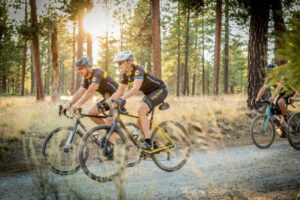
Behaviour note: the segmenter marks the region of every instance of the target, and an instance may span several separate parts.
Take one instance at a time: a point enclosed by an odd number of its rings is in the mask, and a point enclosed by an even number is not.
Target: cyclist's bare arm
[[[276,97],[279,93],[282,88],[284,87],[282,83],[280,81],[277,85],[277,86],[270,99],[272,101],[274,101]]]
[[[99,84],[91,84],[81,97],[76,103],[76,104],[79,108],[81,106],[92,97],[97,90],[99,86]]]
[[[131,97],[132,96],[136,95],[138,93],[143,81],[144,80],[134,80],[133,87],[127,92],[125,94],[120,97],[123,99],[127,99]]]
[[[269,86],[266,84],[264,84],[260,89],[255,100],[255,101],[259,101],[259,100],[264,94],[266,90]]]
[[[86,90],[85,88],[81,87],[75,92],[75,93],[72,98],[70,102],[68,103],[71,105],[75,104],[82,96]]]
[[[117,99],[123,95],[127,87],[127,85],[125,84],[120,83],[117,90],[111,97],[106,100],[107,103],[110,104],[111,104],[112,99],[113,100],[116,100]]]

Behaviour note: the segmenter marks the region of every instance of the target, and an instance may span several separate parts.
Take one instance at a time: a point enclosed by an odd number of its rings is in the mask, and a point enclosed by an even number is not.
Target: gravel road
[[[287,141],[276,141],[269,149],[263,150],[259,149],[253,145],[227,148],[206,152],[200,152],[194,151],[191,155],[186,165],[178,171],[170,173],[161,170],[149,159],[145,160],[137,166],[127,169],[126,174],[126,179],[123,185],[125,199],[241,199],[274,198],[285,199],[295,199],[300,197],[300,151],[297,151],[290,147]],[[17,199],[40,199],[45,195],[49,199],[54,199],[58,197],[60,199],[119,199],[119,190],[115,182],[103,183],[98,183],[88,178],[81,170],[73,175],[65,176],[61,176],[42,170],[46,184],[41,185],[36,177],[37,171],[26,172],[10,174],[4,173],[0,173],[0,199],[12,200]]]

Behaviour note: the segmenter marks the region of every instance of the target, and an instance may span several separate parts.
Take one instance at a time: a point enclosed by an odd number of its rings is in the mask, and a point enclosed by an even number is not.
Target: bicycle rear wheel
[[[253,143],[259,148],[264,149],[269,148],[272,144],[274,140],[275,136],[275,128],[273,122],[269,119],[268,121],[266,117],[266,116],[262,114],[255,117],[251,124],[250,130]]]
[[[104,139],[112,126],[106,125],[100,125],[93,128],[86,133],[83,137],[80,143],[79,148],[79,157],[80,165],[85,173],[87,175],[94,180],[101,182],[105,182],[110,181],[115,177],[121,174],[122,170],[126,167],[126,145],[125,140],[123,136],[119,134],[119,138],[115,142],[115,144],[110,143],[106,152],[104,149]],[[90,152],[86,160],[84,157],[86,151]]]
[[[300,150],[300,113],[298,112],[293,114],[292,115],[288,121],[288,127],[289,127],[287,132],[288,140],[290,144],[294,149],[299,150]]]
[[[77,153],[80,141],[83,134],[80,130],[76,131],[73,142],[72,141],[71,147],[65,150],[65,146],[70,133],[74,130],[74,127],[59,127],[50,132],[45,139],[42,148],[42,154],[45,158],[48,166],[54,173],[61,175],[68,175],[77,172],[80,168],[79,159],[78,161]],[[84,157],[88,156],[85,153]]]
[[[186,130],[179,122],[171,121],[166,121],[159,124],[154,130],[151,137],[152,143],[155,149],[163,148],[169,146],[174,146],[165,149],[156,154],[153,154],[153,160],[157,166],[161,169],[165,171],[170,172],[177,170],[183,167],[187,161],[191,149],[189,140],[188,135]],[[171,138],[171,140],[167,138]]]

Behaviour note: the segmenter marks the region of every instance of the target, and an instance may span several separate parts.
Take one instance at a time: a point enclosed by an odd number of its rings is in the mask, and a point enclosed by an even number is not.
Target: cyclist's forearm
[[[257,101],[263,96],[266,90],[267,86],[264,85],[259,91],[257,95],[256,100]]]
[[[85,92],[84,94],[79,100],[76,104],[80,107],[81,106],[85,103],[93,96],[95,92],[87,92],[89,91]]]
[[[133,89],[131,89],[123,95],[120,97],[123,99],[127,99],[135,95],[139,92],[139,89],[131,88]]]
[[[117,99],[124,94],[122,93],[124,92],[118,91],[116,91],[111,97],[106,100],[106,103],[110,103],[109,104],[113,101],[111,100],[116,100]]]
[[[85,92],[79,89],[77,92],[76,90],[76,92],[73,96],[70,102],[68,103],[71,105],[75,104],[81,97],[83,94]]]

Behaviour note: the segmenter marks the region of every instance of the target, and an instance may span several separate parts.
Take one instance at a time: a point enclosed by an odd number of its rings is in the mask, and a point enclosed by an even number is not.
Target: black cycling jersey
[[[97,92],[98,92],[103,95],[104,98],[107,98],[106,94],[107,95],[111,96],[117,90],[118,86],[118,84],[110,77],[109,77],[107,73],[102,71],[99,69],[93,69],[92,71],[92,75],[88,78],[86,78],[82,79],[82,81],[81,86],[85,88],[86,90],[91,84],[95,84],[99,85]]]
[[[146,95],[147,95],[159,88],[162,85],[164,85],[164,82],[160,79],[151,73],[145,71],[142,67],[138,65],[134,65],[130,75],[128,76],[125,72],[122,76],[121,83],[124,84],[128,85],[133,88],[133,84],[134,80],[143,80],[140,90],[141,91]]]

